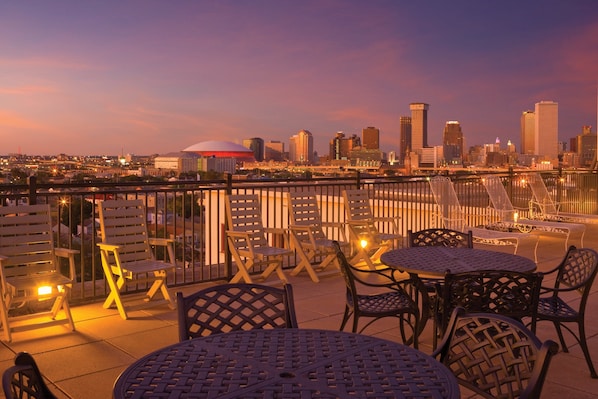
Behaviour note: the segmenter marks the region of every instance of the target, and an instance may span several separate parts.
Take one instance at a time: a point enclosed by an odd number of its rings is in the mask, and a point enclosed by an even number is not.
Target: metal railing
[[[79,250],[77,272],[77,284],[72,288],[72,304],[103,299],[109,291],[105,283],[97,244],[99,231],[97,218],[99,201],[114,198],[138,198],[143,200],[146,206],[150,235],[174,238],[178,270],[169,280],[170,287],[216,280],[228,280],[235,273],[225,238],[224,198],[227,193],[256,193],[260,196],[265,226],[287,228],[289,218],[285,192],[308,190],[314,191],[319,198],[323,221],[344,223],[345,217],[341,191],[350,188],[359,188],[368,191],[375,216],[400,217],[399,232],[404,235],[410,230],[418,230],[441,225],[426,176],[400,176],[380,178],[365,178],[357,173],[354,177],[261,181],[234,180],[230,175],[226,180],[204,181],[182,181],[157,183],[118,183],[38,184],[33,177],[24,185],[0,185],[0,201],[3,206],[19,203],[47,203],[52,207],[57,245]],[[553,197],[558,200],[568,199],[564,211],[591,214],[598,214],[597,199],[598,174],[590,172],[563,173],[559,171],[542,175]],[[469,224],[480,225],[497,216],[489,206],[489,199],[478,174],[451,174],[462,207],[471,219]],[[527,207],[532,195],[530,189],[521,183],[521,173],[510,171],[500,175],[515,207]],[[285,262],[285,267],[293,267],[298,259],[291,255]],[[390,226],[380,226],[381,230],[389,232]]]

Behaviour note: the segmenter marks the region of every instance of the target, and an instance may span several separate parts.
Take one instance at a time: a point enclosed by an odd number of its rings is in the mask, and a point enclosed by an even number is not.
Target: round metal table
[[[410,247],[386,251],[381,257],[381,262],[388,266],[416,275],[422,274],[443,277],[446,272],[457,273],[479,270],[498,270],[524,272],[532,272],[537,268],[534,261],[528,258],[512,254],[474,248],[453,248],[436,246],[438,247]]]
[[[329,330],[291,329],[271,329],[233,332],[213,335],[182,342],[163,348],[145,356],[134,363],[119,376],[114,387],[114,398],[325,398],[459,398],[459,387],[455,378],[448,368],[428,355],[405,345],[370,336]]]

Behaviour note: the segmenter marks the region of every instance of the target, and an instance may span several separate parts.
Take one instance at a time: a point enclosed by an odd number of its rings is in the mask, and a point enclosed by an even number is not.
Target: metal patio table
[[[145,356],[134,363],[119,376],[114,387],[114,398],[325,398],[460,398],[459,387],[451,371],[429,355],[402,344],[370,336],[329,330],[295,329],[259,329],[218,334],[182,342],[163,348]]]

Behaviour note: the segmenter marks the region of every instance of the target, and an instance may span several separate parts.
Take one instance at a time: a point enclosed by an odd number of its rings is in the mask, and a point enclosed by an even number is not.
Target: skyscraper
[[[279,141],[270,141],[265,144],[265,160],[282,161],[284,157],[284,143]]]
[[[463,135],[462,130],[458,121],[447,121],[443,133],[443,151],[445,160],[450,164],[462,164],[463,160],[464,151]]]
[[[331,160],[339,160],[348,159],[351,151],[356,147],[361,146],[361,142],[359,138],[355,134],[348,138],[347,138],[343,132],[337,132],[334,139],[330,140],[330,151],[329,155]]]
[[[557,159],[558,155],[558,103],[551,101],[541,101],[535,104],[535,146],[536,154],[543,156],[549,159]]]
[[[304,163],[308,164],[313,163],[313,138],[312,133],[306,130],[302,130],[295,135],[290,138],[289,157],[291,161],[299,163]]]
[[[252,138],[243,140],[243,146],[252,150],[256,161],[260,162],[264,160],[264,140],[261,138],[256,137]]]
[[[412,149],[412,142],[411,144],[412,136],[412,121],[411,117],[407,116],[400,116],[400,139],[399,152],[398,157],[400,164],[404,164],[406,154]]]
[[[424,148],[428,147],[427,136],[427,113],[429,105],[425,103],[411,103],[410,105],[412,124],[411,144],[412,146],[411,150],[416,152]]]
[[[364,149],[376,150],[379,149],[379,136],[380,132],[378,128],[372,127],[367,127],[362,130],[362,145]]]
[[[520,153],[530,155],[538,154],[535,150],[535,115],[533,111],[529,110],[523,112],[521,116],[521,148]]]

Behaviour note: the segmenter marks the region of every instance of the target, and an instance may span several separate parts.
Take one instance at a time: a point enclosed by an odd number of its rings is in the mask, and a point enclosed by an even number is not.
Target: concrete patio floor
[[[129,320],[122,320],[115,309],[103,309],[100,302],[71,308],[77,331],[71,333],[64,325],[13,334],[12,343],[3,342],[0,346],[0,369],[3,370],[12,365],[15,354],[20,351],[27,351],[33,354],[45,377],[49,380],[51,388],[59,398],[107,399],[112,397],[112,386],[119,374],[135,360],[156,349],[177,342],[177,325],[176,312],[164,306],[132,313]],[[335,273],[321,278],[321,283],[313,283],[305,273],[289,278],[293,286],[298,320],[301,328],[339,329],[344,306],[344,284],[340,274]],[[580,349],[572,337],[565,335],[570,347],[570,353],[559,352],[551,364],[542,397],[563,399],[568,398],[598,398],[598,380],[590,378],[588,369]],[[598,283],[595,283],[585,317],[590,350],[595,363],[598,368]],[[557,265],[564,254],[564,246],[559,239],[542,237],[538,250],[538,270],[545,271]],[[391,340],[400,340],[397,325],[391,320],[382,320],[367,328],[364,333]],[[588,226],[584,246],[598,249],[598,226]],[[550,338],[559,342],[551,323],[540,323],[537,334],[543,340]],[[420,350],[430,354],[432,341],[430,322],[421,338]],[[195,285],[172,290],[187,293],[197,290],[201,286]],[[493,249],[498,247],[483,247]]]

